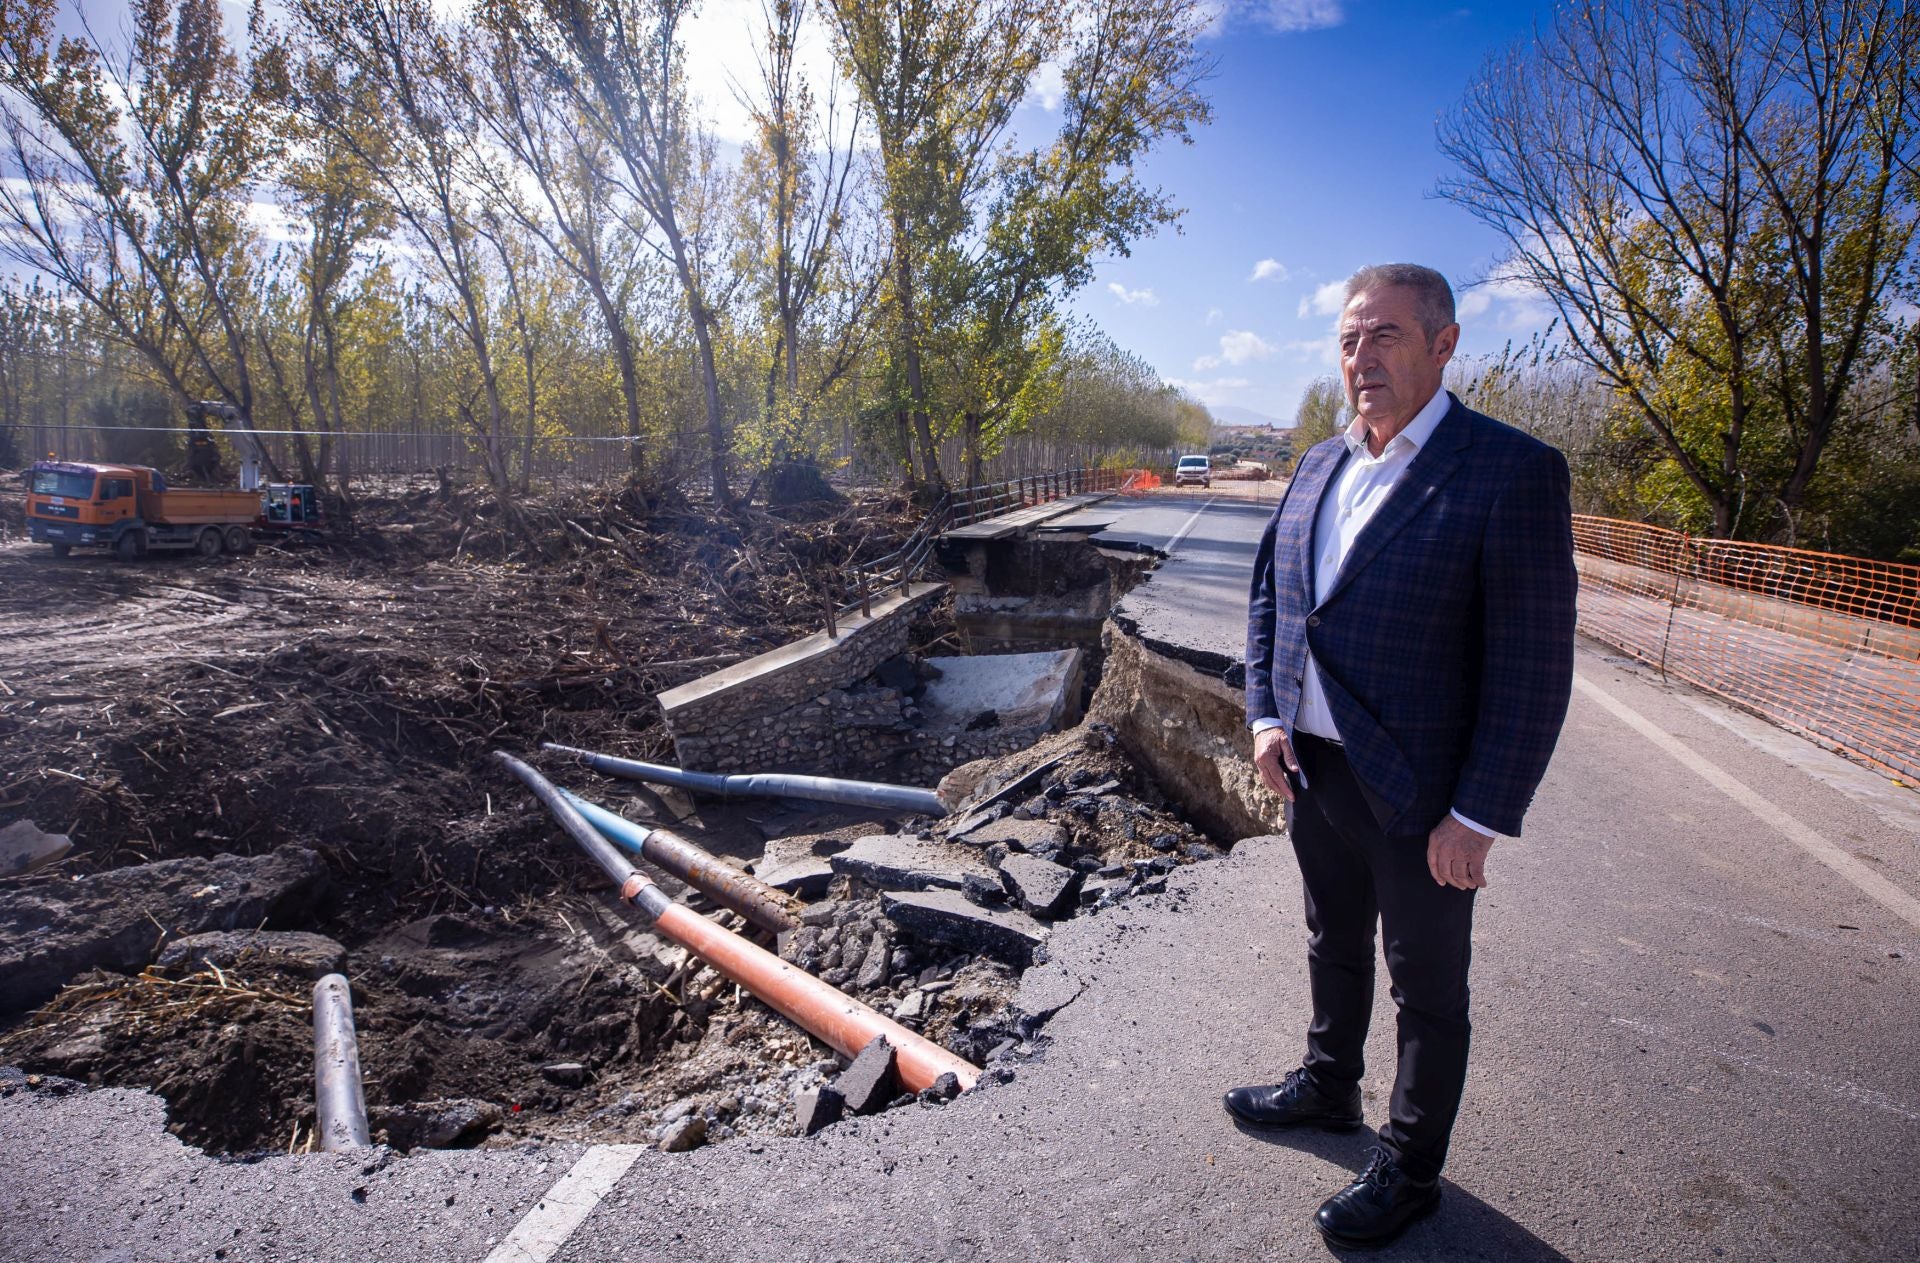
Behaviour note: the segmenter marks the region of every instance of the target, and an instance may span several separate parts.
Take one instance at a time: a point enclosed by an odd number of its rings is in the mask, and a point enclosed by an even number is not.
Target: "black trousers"
[[[1305,776],[1293,814],[1291,836],[1303,880],[1313,1014],[1304,1066],[1317,1081],[1338,1090],[1360,1081],[1375,983],[1375,925],[1380,924],[1397,1013],[1398,1065],[1388,1120],[1380,1131],[1380,1140],[1415,1180],[1437,1178],[1445,1159],[1464,1085],[1470,1040],[1468,976],[1474,894],[1434,882],[1426,864],[1427,836],[1392,836],[1381,831],[1340,745],[1299,733],[1294,745]]]

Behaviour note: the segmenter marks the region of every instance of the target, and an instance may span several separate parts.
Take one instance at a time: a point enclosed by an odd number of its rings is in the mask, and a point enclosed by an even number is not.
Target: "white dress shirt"
[[[1314,605],[1326,601],[1357,538],[1383,504],[1452,405],[1444,386],[1385,447],[1377,458],[1368,450],[1366,422],[1357,416],[1342,436],[1350,454],[1333,481],[1324,489],[1317,513],[1314,534]],[[1308,651],[1294,729],[1332,741],[1340,738],[1315,661]],[[1454,819],[1490,837],[1495,832],[1453,811]],[[1252,724],[1253,731],[1284,726],[1279,718],[1261,718]]]

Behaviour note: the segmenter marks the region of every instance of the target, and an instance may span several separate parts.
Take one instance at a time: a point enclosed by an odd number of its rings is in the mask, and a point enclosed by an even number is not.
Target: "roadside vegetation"
[[[245,428],[292,431],[293,473],[349,498],[356,474],[338,437],[349,433],[455,432],[476,447],[490,492],[505,503],[526,491],[537,443],[588,438],[623,442],[634,484],[649,489],[696,482],[723,506],[753,495],[780,464],[851,462],[917,489],[971,477],[1015,435],[1037,435],[1063,456],[1155,452],[1205,440],[1206,413],[1065,309],[1062,300],[1090,280],[1093,262],[1178,219],[1172,196],[1137,177],[1138,159],[1205,124],[1204,6],[1192,0],[981,0],[965,4],[767,2],[757,36],[758,79],[735,87],[753,122],[745,142],[722,141],[687,79],[681,0],[554,0],[449,7],[416,0],[254,6],[237,34],[215,0],[147,0],[113,23],[53,0],[12,7],[0,36],[0,95],[9,179],[0,184],[0,248],[17,277],[0,288],[0,465],[30,459],[23,427],[35,422],[168,428],[190,400],[224,400]],[[174,435],[126,433],[123,457],[167,463]],[[799,51],[810,41],[830,47],[836,74],[811,82]],[[1022,111],[1044,66],[1049,108]]]

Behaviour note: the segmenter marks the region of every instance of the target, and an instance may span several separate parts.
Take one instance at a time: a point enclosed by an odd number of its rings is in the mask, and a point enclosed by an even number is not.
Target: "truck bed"
[[[170,488],[162,493],[142,492],[138,498],[142,517],[150,523],[158,525],[184,525],[250,523],[260,514],[260,492],[217,489]]]

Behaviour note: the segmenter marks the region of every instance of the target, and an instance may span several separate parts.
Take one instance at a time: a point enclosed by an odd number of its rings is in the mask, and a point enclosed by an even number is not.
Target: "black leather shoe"
[[[1439,1181],[1415,1182],[1384,1149],[1374,1149],[1367,1166],[1355,1181],[1321,1205],[1315,1216],[1315,1224],[1328,1242],[1339,1247],[1358,1248],[1381,1246],[1393,1241],[1413,1222],[1435,1210],[1440,1200]]]
[[[1290,1072],[1280,1084],[1240,1087],[1225,1093],[1224,1104],[1228,1112],[1242,1122],[1259,1127],[1278,1128],[1308,1125],[1334,1130],[1350,1129],[1362,1123],[1361,1093],[1357,1084],[1345,1093],[1331,1094],[1323,1091],[1302,1068]]]

